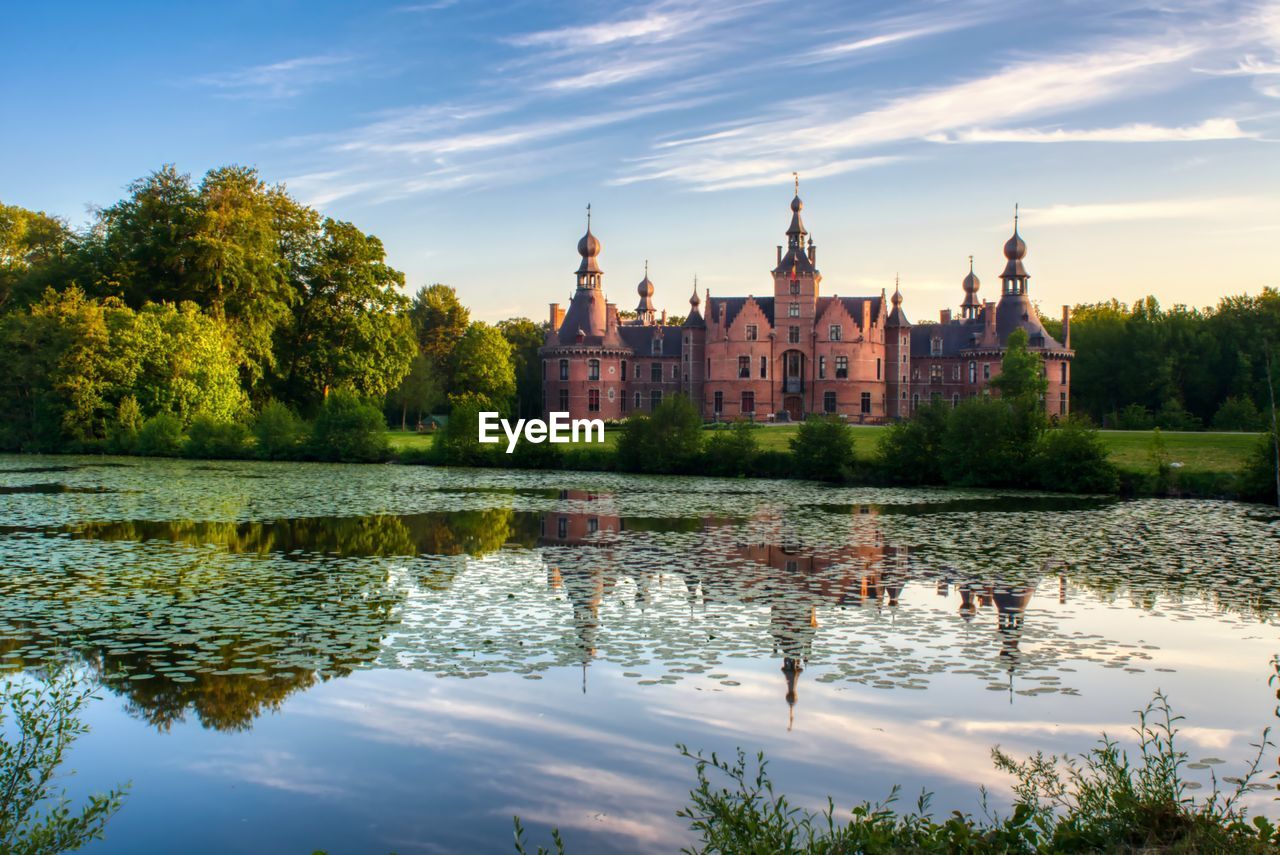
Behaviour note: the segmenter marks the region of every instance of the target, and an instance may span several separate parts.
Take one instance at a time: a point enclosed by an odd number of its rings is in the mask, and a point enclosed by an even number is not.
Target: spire
[[[652,300],[655,288],[648,275],[648,261],[645,260],[645,276],[637,286],[637,292],[640,299],[636,309],[638,323],[649,325],[653,323],[656,310]]]
[[[1026,255],[1027,249],[1026,245],[1019,233],[1019,209],[1015,203],[1014,233],[1002,248],[1007,261],[1001,276],[1003,294],[1007,295],[1012,294],[1019,295],[1027,293],[1027,282],[1029,276],[1022,262]]]
[[[597,260],[603,249],[602,243],[594,235],[591,230],[591,205],[587,204],[587,228],[585,233],[578,243],[578,252],[582,259],[577,272],[577,283],[579,288],[599,288],[602,271]]]
[[[689,301],[691,307],[683,327],[698,328],[705,327],[705,322],[700,311],[700,306],[701,300],[698,293],[697,276],[695,273],[693,283],[693,291]]]
[[[962,288],[965,293],[961,306],[963,319],[976,318],[981,307],[981,302],[977,296],[980,286],[980,281],[974,271],[974,256],[969,254],[969,271],[962,282]]]

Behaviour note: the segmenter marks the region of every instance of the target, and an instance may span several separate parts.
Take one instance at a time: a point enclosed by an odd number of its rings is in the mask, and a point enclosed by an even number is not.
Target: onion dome
[[[900,291],[899,283],[897,277],[895,277],[895,291],[891,298],[891,304],[893,308],[890,312],[886,321],[886,327],[892,328],[903,327],[910,327],[910,323],[901,308],[903,301],[903,296]]]
[[[642,298],[650,298],[654,293],[654,286],[648,275],[648,264],[646,261],[644,278],[638,283],[637,290],[638,295]]]
[[[577,250],[582,259],[577,272],[580,276],[584,274],[598,274],[602,273],[597,260],[603,249],[602,242],[591,232],[591,214],[590,205],[587,206],[587,230],[578,243]]]
[[[970,270],[961,283],[965,294],[961,306],[963,318],[973,318],[977,316],[982,304],[977,296],[981,284],[973,269],[973,256],[969,256]]]
[[[1024,258],[1027,250],[1025,242],[1021,238],[1016,229],[1016,224],[1013,236],[1004,244],[1004,254],[1007,260],[1014,261],[1020,260]]]
[[[962,281],[962,287],[967,295],[976,295],[980,288],[980,281],[974,272],[973,265],[973,257],[970,255],[970,268],[969,272]]]
[[[640,298],[636,311],[640,322],[647,324],[652,323],[656,309],[653,303],[652,298],[655,288],[648,275],[648,261],[645,265],[645,275],[637,287],[637,292]]]
[[[698,293],[696,275],[694,281],[693,292],[689,300],[690,306],[690,310],[683,326],[686,328],[706,328],[705,320],[701,314],[700,309],[701,300]]]
[[[1027,280],[1029,276],[1022,262],[1027,252],[1027,246],[1020,236],[1018,229],[1018,211],[1015,205],[1014,234],[1005,244],[1003,249],[1007,262],[1001,276],[1005,293],[1025,293]]]

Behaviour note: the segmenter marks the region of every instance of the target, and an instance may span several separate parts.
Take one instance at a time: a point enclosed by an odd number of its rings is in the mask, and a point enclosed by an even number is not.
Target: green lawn
[[[1259,434],[1206,432],[1163,432],[1162,436],[1171,461],[1183,464],[1182,470],[1191,473],[1234,473],[1240,469],[1258,440]],[[1154,472],[1151,451],[1154,433],[1149,431],[1102,431],[1101,436],[1111,452],[1113,460],[1121,469],[1138,472]],[[789,441],[798,429],[798,424],[762,426],[756,435],[761,450],[787,451]],[[387,432],[393,450],[421,450],[430,447],[434,435],[395,430]],[[874,456],[878,437],[885,428],[877,426],[852,426],[857,454],[860,458],[869,459]],[[616,446],[619,429],[606,429],[604,448],[611,449]]]

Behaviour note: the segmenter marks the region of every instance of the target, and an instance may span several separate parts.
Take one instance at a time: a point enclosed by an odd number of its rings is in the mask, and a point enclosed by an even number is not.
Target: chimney
[[[667,315],[667,311],[663,308],[661,315],[661,324],[664,325],[666,324]]]
[[[861,302],[861,325],[864,336],[869,332],[871,320],[870,315],[871,301],[864,298]]]
[[[782,256],[782,246],[777,244],[777,264],[781,266]]]
[[[950,323],[951,319],[951,310],[949,308],[940,310],[940,323],[945,324]]]
[[[616,327],[618,324],[618,320],[617,307],[616,303],[606,302],[606,328]]]
[[[987,301],[984,305],[983,315],[984,323],[984,343],[989,346],[996,343],[996,307],[994,302]]]
[[[1063,347],[1070,348],[1070,307],[1064,304],[1062,316],[1062,327],[1061,331]]]
[[[550,324],[553,331],[558,331],[563,317],[559,303],[550,303]]]

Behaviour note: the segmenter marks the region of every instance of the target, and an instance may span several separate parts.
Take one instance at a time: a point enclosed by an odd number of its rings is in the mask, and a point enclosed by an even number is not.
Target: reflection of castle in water
[[[1041,574],[1037,571],[1011,585],[974,577],[956,578],[953,573],[910,566],[908,548],[886,544],[875,506],[853,507],[849,516],[831,516],[831,525],[845,525],[848,529],[837,547],[809,548],[786,518],[768,506],[742,521],[711,517],[665,520],[631,519],[621,514],[612,494],[564,490],[559,498],[570,509],[543,513],[538,544],[545,547],[578,547],[567,562],[554,552],[544,554],[550,586],[565,593],[573,609],[574,625],[584,669],[595,655],[600,626],[600,605],[625,578],[633,581],[638,606],[646,605],[655,581],[653,571],[628,567],[635,548],[617,549],[626,533],[637,531],[701,531],[706,535],[699,554],[668,571],[682,578],[691,607],[718,602],[767,603],[774,656],[781,660],[786,700],[793,716],[801,675],[809,663],[819,628],[818,607],[896,608],[905,586],[912,580],[933,582],[938,596],[947,597],[954,585],[960,600],[958,615],[967,624],[993,613],[999,660],[1012,679],[1021,658],[1020,645],[1025,614]],[[774,535],[761,540],[743,541],[740,534],[762,531]],[[1061,577],[1060,601],[1065,601],[1065,576]],[[753,525],[729,526],[744,521]]]

